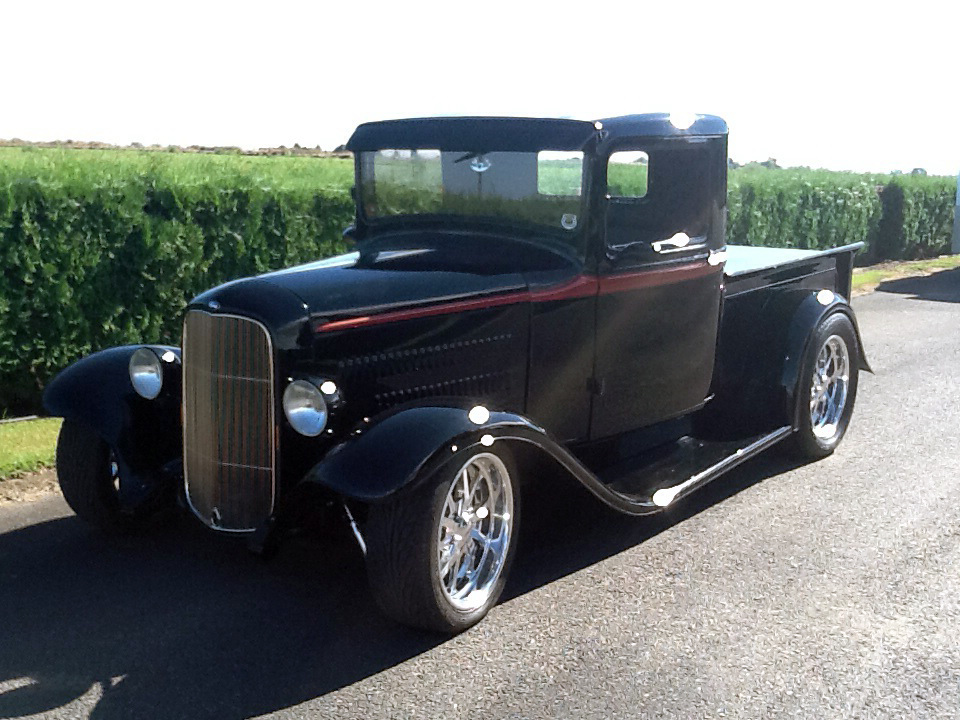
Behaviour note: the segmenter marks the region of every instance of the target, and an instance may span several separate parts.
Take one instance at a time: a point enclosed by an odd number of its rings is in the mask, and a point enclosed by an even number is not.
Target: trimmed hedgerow
[[[878,179],[870,176],[820,171],[794,170],[742,169],[731,172],[728,187],[728,243],[748,245],[821,249],[863,241],[869,242],[875,234],[882,208],[878,191]]]
[[[876,239],[876,254],[879,259],[926,259],[950,252],[954,219],[954,204],[957,190],[956,179],[941,177],[910,176],[897,176],[883,188],[880,194],[883,210]]]
[[[950,252],[956,180],[944,177],[864,175],[817,170],[744,168],[732,171],[729,180],[727,241],[732,244],[823,249],[862,241],[867,244],[860,262],[890,259],[919,259]]]
[[[36,409],[42,387],[54,373],[79,357],[105,347],[134,342],[178,342],[180,314],[189,297],[223,281],[333,254],[344,249],[340,233],[353,217],[351,194],[352,164],[349,160],[191,155],[105,151],[16,149],[0,149],[0,407],[11,413]]]

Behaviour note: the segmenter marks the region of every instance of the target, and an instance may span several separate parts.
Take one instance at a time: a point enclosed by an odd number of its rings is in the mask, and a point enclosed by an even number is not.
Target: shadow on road
[[[248,553],[242,544],[210,533],[184,519],[143,538],[108,539],[94,534],[73,516],[20,529],[0,537],[0,605],[3,621],[0,649],[0,690],[0,718],[54,710],[94,690],[101,694],[91,717],[247,717],[295,705],[359,681],[437,646],[445,638],[406,630],[381,617],[368,596],[361,556],[352,542],[291,543],[269,564]],[[571,481],[542,482],[526,496],[518,557],[505,595],[507,601],[625,550],[760,481],[791,469],[793,465],[774,454],[752,461],[656,519],[629,518],[609,511]]]
[[[886,281],[877,286],[877,291],[909,295],[916,299],[944,302],[960,302],[960,268],[942,271],[927,276],[906,278]]]

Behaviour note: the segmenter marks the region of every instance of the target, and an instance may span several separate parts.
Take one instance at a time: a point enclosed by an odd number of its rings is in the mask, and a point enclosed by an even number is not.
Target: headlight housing
[[[287,420],[296,432],[309,437],[314,437],[320,434],[326,426],[328,418],[328,408],[322,392],[317,386],[307,380],[294,380],[285,388],[282,404]]]
[[[141,347],[132,354],[128,366],[131,383],[138,395],[149,400],[155,399],[159,394],[163,385],[163,373],[161,361],[154,351],[146,347]]]

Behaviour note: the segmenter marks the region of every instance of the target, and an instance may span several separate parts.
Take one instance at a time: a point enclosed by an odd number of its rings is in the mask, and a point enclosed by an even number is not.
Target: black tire
[[[94,527],[111,534],[130,532],[138,527],[145,513],[122,512],[116,482],[119,482],[113,468],[112,451],[100,436],[85,425],[69,420],[64,420],[59,435],[56,454],[56,462],[58,481],[65,500],[78,517]]]
[[[398,622],[413,627],[445,633],[461,632],[481,620],[496,603],[502,593],[515,551],[520,515],[520,495],[513,464],[505,448],[482,447],[462,451],[441,469],[409,492],[403,492],[387,502],[370,507],[366,527],[367,556],[366,561],[371,592],[383,612]],[[440,580],[441,525],[449,494],[454,492],[462,472],[473,462],[491,456],[498,459],[507,472],[503,482],[508,484],[512,505],[505,549],[499,571],[484,594],[486,598],[476,607],[456,607]],[[481,545],[471,540],[473,557]]]
[[[796,396],[798,420],[798,428],[793,437],[793,453],[804,459],[818,459],[830,455],[840,443],[849,425],[854,408],[859,376],[860,350],[855,329],[848,315],[837,312],[824,319],[812,334],[801,369]],[[843,396],[842,406],[823,415],[831,421],[815,424],[813,401],[820,396],[815,371],[822,353],[831,354],[830,343],[835,353],[840,347],[846,351],[846,379],[844,389],[837,381],[827,386],[837,393],[838,401],[841,388]],[[830,396],[828,391],[822,397]]]

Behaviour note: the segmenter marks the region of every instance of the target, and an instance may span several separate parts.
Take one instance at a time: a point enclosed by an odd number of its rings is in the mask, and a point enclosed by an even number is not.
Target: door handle
[[[671,237],[664,240],[654,242],[650,245],[654,251],[660,254],[665,254],[700,249],[706,246],[706,236],[700,236],[692,237],[682,232],[678,232]]]

